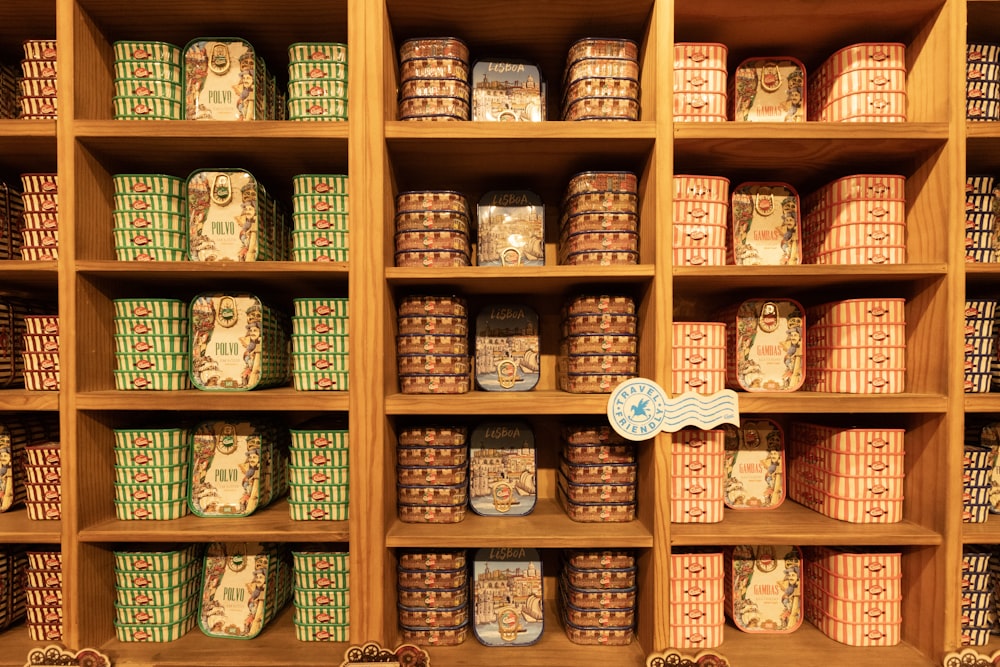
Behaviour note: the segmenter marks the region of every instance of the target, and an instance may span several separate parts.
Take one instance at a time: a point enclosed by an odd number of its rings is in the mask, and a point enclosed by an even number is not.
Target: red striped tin
[[[728,202],[715,202],[691,198],[675,198],[673,204],[673,221],[675,225],[684,224],[725,225],[729,210]]]
[[[901,575],[891,576],[866,576],[858,577],[838,576],[816,563],[808,563],[806,571],[807,586],[819,586],[826,590],[839,591],[842,596],[853,599],[860,600],[898,599],[902,596]]]
[[[725,371],[726,365],[726,350],[724,345],[715,347],[703,346],[682,347],[675,345],[672,350],[672,362],[674,370],[686,370],[707,369]]]
[[[725,592],[724,576],[690,578],[684,577],[670,577],[670,598],[672,603],[716,603],[724,598]]]
[[[882,174],[858,174],[840,178],[827,184],[804,199],[804,209],[808,211],[817,206],[842,204],[853,201],[875,202],[886,201],[905,203],[905,177],[900,175]]]
[[[896,646],[900,641],[901,619],[893,622],[861,622],[853,623],[837,619],[823,613],[811,606],[806,609],[807,618],[823,633],[834,640],[847,645],[868,647],[881,646]]]
[[[695,429],[685,429],[672,434],[672,448],[673,456],[690,454],[713,455],[721,456],[724,452],[725,442],[725,432],[720,429],[705,430]],[[718,472],[713,474],[722,474],[720,467]]]
[[[807,312],[810,324],[819,326],[824,325],[835,326],[848,324],[853,325],[882,324],[905,325],[905,299],[899,298],[887,298],[885,299],[850,299],[830,302],[810,307]]]
[[[879,200],[855,200],[847,202],[838,202],[830,204],[822,203],[812,206],[803,222],[803,227],[827,229],[850,223],[880,223],[905,224],[905,200],[899,199],[890,200],[886,199]]]
[[[687,93],[726,94],[727,84],[727,73],[725,69],[716,69],[697,67],[674,69],[673,86],[674,93]]]
[[[798,460],[794,463],[795,474],[808,483],[821,487],[828,492],[834,495],[861,499],[902,498],[904,475],[853,476],[836,473]]]
[[[859,116],[874,116],[882,120],[906,121],[905,45],[898,43],[859,43],[840,49],[826,60],[812,75],[812,92],[809,105],[810,119],[820,121],[841,121],[859,119]]]
[[[816,121],[825,122],[906,122],[907,97],[905,92],[863,92],[845,95],[841,97],[832,99],[817,111]]]
[[[713,626],[725,623],[724,603],[722,599],[715,601],[709,601],[694,603],[683,603],[671,602],[669,611],[671,624],[679,624],[685,626]]]
[[[700,42],[675,42],[673,48],[673,63],[674,69],[705,69],[727,71],[727,60],[728,50],[726,45],[720,43]]]
[[[722,553],[681,553],[675,552],[670,554],[670,580],[685,580],[689,579],[700,580],[708,579],[712,580],[724,578],[724,561]],[[718,600],[722,599],[721,594]]]
[[[794,452],[793,461],[800,460],[806,463],[845,475],[883,476],[890,477],[905,475],[903,452],[880,451],[871,453],[862,451],[837,451],[818,445],[804,446],[793,440],[794,444]]]
[[[698,369],[696,370],[674,370],[671,374],[671,392],[676,395],[688,392],[710,395],[725,389],[725,379],[726,373],[725,369]]]
[[[815,547],[816,552],[810,561],[840,576],[856,578],[887,577],[893,578],[901,576],[902,571],[901,552],[880,552],[848,551],[840,548],[826,547]]]
[[[830,369],[870,370],[893,369],[905,369],[906,345],[895,346],[883,345],[875,347],[870,347],[810,346],[806,365],[807,369],[825,370]]]
[[[714,648],[722,644],[725,625],[725,622],[713,625],[686,625],[670,623],[670,645],[677,648],[696,650]]]
[[[678,92],[673,94],[673,121],[678,122],[718,122],[727,120],[727,103],[728,99],[726,93],[694,92]]]
[[[681,499],[671,499],[671,523],[716,523],[722,521],[724,512],[724,503],[722,494],[715,498]]]
[[[808,346],[841,346],[846,347],[854,345],[870,346],[881,345],[891,346],[905,344],[906,338],[906,331],[905,324],[842,324],[838,325],[822,325],[808,328],[806,335],[806,341]]]
[[[725,348],[726,342],[726,327],[724,323],[718,322],[673,322],[672,327],[672,335],[673,345],[699,349],[706,348]]]
[[[843,597],[826,590],[815,582],[812,586],[806,588],[804,594],[804,601],[814,605],[815,609],[821,611],[827,615],[851,623],[880,622],[895,622],[900,616],[900,608],[901,596],[893,599],[886,597],[875,600],[857,600]]]
[[[681,266],[716,266],[726,264],[726,246],[719,246],[717,247],[694,247],[674,248],[672,259],[674,265]]]
[[[792,476],[789,482],[789,496],[801,504],[829,517],[852,523],[896,523],[902,520],[902,499],[885,499],[863,500],[835,496]]]
[[[821,369],[808,368],[807,374],[803,389],[807,391],[839,393],[871,394],[900,393],[905,391],[905,368],[870,370],[850,369],[846,370],[825,368]]]
[[[724,177],[699,175],[689,175],[679,174],[673,176],[673,201],[696,202],[714,202],[728,205],[730,193],[730,180]]]
[[[812,93],[812,100],[821,108],[825,101],[861,91],[870,92],[879,92],[884,91],[897,92],[906,91],[906,71],[902,69],[866,68],[842,73],[838,75],[814,74],[811,79]]]
[[[723,496],[723,480],[719,478],[696,476],[678,476],[671,476],[670,488],[671,492],[671,499],[676,501],[687,500],[715,499]]]
[[[804,251],[803,256],[806,263],[833,265],[856,264],[863,265],[900,264],[906,262],[906,249],[904,245],[898,244],[894,245],[860,245],[855,247],[838,249],[826,249],[815,251]]]
[[[806,447],[821,446],[834,453],[841,454],[865,453],[872,454],[882,453],[895,456],[903,455],[905,429],[881,429],[841,428],[795,421],[792,426],[792,445]]]

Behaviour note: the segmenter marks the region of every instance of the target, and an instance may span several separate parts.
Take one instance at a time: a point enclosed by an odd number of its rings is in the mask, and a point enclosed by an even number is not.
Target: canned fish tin
[[[801,242],[799,199],[797,192],[789,185],[782,183],[745,183],[736,187],[732,194],[731,219],[734,263],[742,265],[776,265],[799,264],[801,260],[800,248]]]
[[[396,232],[394,239],[397,252],[404,252],[426,250],[454,250],[468,253],[470,246],[468,237],[465,233],[453,231],[423,231]]]
[[[179,177],[162,174],[117,174],[111,179],[117,194],[126,195],[130,194],[141,195],[164,195],[183,199],[186,195],[185,179]]]
[[[430,190],[426,191],[410,191],[398,193],[396,200],[397,214],[413,212],[420,213],[443,211],[452,211],[469,217],[469,208],[466,197],[457,191],[443,190]]]
[[[601,58],[638,60],[638,45],[634,40],[618,38],[582,38],[573,43],[568,50],[567,64],[572,64],[580,60],[591,58]]]
[[[116,230],[125,230],[154,229],[162,231],[170,231],[178,233],[184,233],[185,239],[182,247],[186,252],[187,244],[186,240],[187,218],[186,214],[154,211],[132,211],[114,210],[113,215]]]
[[[733,110],[732,117],[736,121],[777,122],[806,122],[806,75],[804,65],[796,58],[784,56],[763,58],[751,58],[743,61],[736,69],[730,85]]]
[[[464,520],[466,514],[467,504],[462,504],[447,506],[423,505],[408,505],[398,504],[398,515],[401,521],[408,523],[457,523]]]
[[[735,309],[722,314],[727,326],[727,386],[754,392],[778,391],[782,392],[795,391],[803,384],[805,372],[805,312],[797,301],[786,299],[751,299],[743,302]]]
[[[405,394],[454,394],[467,393],[470,388],[470,378],[468,374],[462,375],[439,375],[426,374],[400,377],[401,392]]]
[[[462,297],[454,296],[408,295],[400,299],[398,307],[398,316],[403,317],[435,316],[450,317],[466,317],[468,313],[466,300]]]
[[[20,61],[23,78],[55,79],[57,75],[58,65],[58,60],[38,60],[27,59]]]
[[[429,37],[408,39],[402,43],[399,50],[401,63],[413,59],[426,58],[454,58],[468,62],[469,54],[468,48],[464,41],[454,37]]]
[[[567,104],[563,119],[567,121],[596,120],[639,120],[639,102],[635,98],[598,96],[577,98]]]
[[[470,226],[469,220],[466,214],[455,211],[426,211],[418,212],[398,212],[395,217],[396,232],[421,231],[451,231],[469,234]]]
[[[750,633],[789,633],[798,628],[802,620],[802,559],[801,550],[796,546],[740,545],[726,550],[726,609],[738,629]]]
[[[451,79],[411,79],[401,83],[399,97],[404,100],[412,98],[427,97],[456,98],[467,101],[469,100],[470,92],[469,84],[465,80]]]
[[[230,120],[239,121],[264,119],[264,114],[257,111],[262,108],[261,99],[263,85],[266,75],[253,47],[249,42],[241,39],[229,39],[195,38],[184,47],[184,78],[187,91],[191,93],[187,97],[183,117],[189,120]]]
[[[135,79],[163,81],[179,85],[183,85],[183,67],[169,63],[151,60],[133,60],[119,59],[114,62],[114,73],[115,79]]]
[[[316,195],[320,196],[335,195],[348,195],[349,177],[345,174],[300,174],[293,177],[292,181],[293,189],[293,195]]]
[[[288,78],[290,82],[321,80],[347,80],[347,64],[342,62],[307,61],[309,62],[300,62],[290,63],[288,67]]]
[[[563,215],[561,223],[561,233],[566,235],[583,232],[617,231],[638,233],[639,218],[636,212],[598,211]]]
[[[288,90],[289,104],[297,100],[326,99],[333,98],[347,100],[348,86],[346,81],[334,79],[313,79],[306,81],[293,81],[288,84]],[[346,106],[344,112],[346,116]]]
[[[26,59],[49,60],[53,61],[57,59],[57,42],[53,39],[31,39],[22,41],[22,49]]]
[[[559,252],[560,260],[567,260],[570,256],[599,251],[606,251],[632,254],[638,252],[639,236],[638,232],[621,231],[587,231],[563,235],[560,239]],[[568,263],[564,261],[560,263]]]
[[[57,97],[53,97],[49,96],[45,97],[37,96],[38,97],[22,96],[18,99],[23,114],[30,116],[54,116],[57,112]]]
[[[422,250],[418,251],[404,251],[395,253],[395,266],[400,267],[459,267],[470,266],[471,262],[468,252],[460,250]]]
[[[586,250],[584,251],[568,253],[562,259],[561,263],[568,265],[597,265],[602,266],[625,265],[634,265],[639,263],[639,252],[631,251],[605,250]]]
[[[463,81],[469,81],[469,66],[467,60],[449,57],[424,57],[402,61],[400,65],[400,81],[404,82],[416,79],[455,79]]]
[[[403,120],[419,118],[435,118],[439,119],[452,118],[456,120],[468,120],[470,111],[467,100],[459,97],[430,96],[412,97],[399,100],[399,118]]]
[[[182,104],[183,92],[183,87],[176,83],[151,79],[133,78],[120,78],[115,80],[113,93],[115,99],[134,100],[133,105],[138,104],[138,98],[150,98],[167,100],[178,104]],[[123,114],[129,106],[123,103],[121,107]],[[181,115],[170,119],[181,119]]]
[[[289,63],[306,62],[341,62],[346,63],[348,58],[348,44],[335,42],[295,42],[288,47]]]
[[[348,107],[346,98],[330,97],[309,97],[300,99],[292,99],[288,101],[288,120],[347,120]]]
[[[149,61],[165,62],[180,67],[182,63],[182,50],[179,46],[165,42],[153,41],[115,41],[113,45],[113,52],[116,60]]]
[[[19,97],[55,97],[57,93],[56,79],[31,79],[23,78],[18,81]]]
[[[545,101],[544,84],[540,69],[537,65],[518,60],[481,60],[474,63],[472,75],[472,121],[522,121],[535,122],[545,120]]]
[[[637,101],[639,97],[639,82],[632,79],[609,77],[592,77],[577,80],[568,87],[564,94],[564,105],[570,106],[577,101],[589,98],[623,98]]]

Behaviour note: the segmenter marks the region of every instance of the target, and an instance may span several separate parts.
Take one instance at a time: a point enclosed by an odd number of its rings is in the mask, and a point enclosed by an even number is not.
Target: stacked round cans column
[[[896,646],[900,640],[902,589],[901,553],[864,552],[839,548],[817,546],[807,548],[803,561],[802,605],[805,618],[831,639],[850,646]]]
[[[113,118],[128,120],[184,120],[184,92],[182,61],[182,49],[178,46],[164,42],[148,41],[117,41],[113,44],[114,62]]]
[[[963,451],[963,508],[962,521],[968,523],[983,523],[987,521],[990,511],[991,478],[997,458],[997,451],[990,447],[982,445],[978,437],[967,435]]]
[[[52,315],[24,315],[22,320],[24,328],[23,343],[23,374],[25,388],[30,391],[56,391],[60,389],[61,383],[59,346],[60,348],[59,317]]]
[[[637,340],[637,318],[634,300],[626,296],[582,295],[573,298],[564,305],[562,315],[562,340],[559,364],[559,385],[562,390],[572,393],[609,393],[622,382],[638,375]]]
[[[348,298],[300,298],[293,300],[292,333],[292,375],[293,385],[296,390],[309,391],[323,390],[330,391],[346,391],[349,387],[349,357],[347,348],[348,334]]]
[[[1000,121],[1000,44],[990,43],[970,43],[966,44],[966,119],[972,121]]]
[[[0,260],[21,259],[22,255],[21,248],[23,243],[22,230],[25,222],[23,218],[23,205],[21,193],[5,183],[0,182]]]
[[[994,335],[997,301],[989,299],[965,300],[964,343],[964,389],[966,393],[984,393],[990,391],[992,379],[991,366],[994,356],[995,339]]]
[[[997,185],[995,177],[991,175],[970,175],[966,177],[964,202],[965,214],[965,262],[981,262],[988,263],[996,261],[997,240],[996,231],[996,216],[1000,203],[997,199]]]
[[[725,388],[726,361],[726,324],[719,322],[674,322],[672,326],[672,350],[671,393],[676,396],[686,392],[694,392],[704,394],[713,394]]]
[[[566,121],[589,120],[618,120],[635,121],[639,119],[640,104],[638,44],[630,39],[606,38],[584,38],[573,43],[568,52],[564,75],[564,85],[562,105],[562,119]]]
[[[729,189],[730,181],[723,177],[696,175],[675,175],[673,179],[673,213],[672,236],[673,261],[676,266],[716,266],[726,264],[726,244],[730,194]]]
[[[308,423],[290,430],[291,440],[289,451],[289,510],[291,519],[297,521],[344,521],[348,519],[349,507],[349,472],[348,431],[345,425],[325,425]]]
[[[904,429],[851,429],[796,421],[792,426],[787,456],[789,473],[787,481],[788,495],[797,502],[825,516],[852,523],[895,523],[902,520],[904,467]]]
[[[960,611],[961,627],[960,644],[964,646],[983,646],[988,644],[996,619],[994,594],[996,583],[993,572],[996,565],[997,554],[988,547],[969,545],[964,547],[962,555],[961,588],[961,604]]]
[[[292,242],[291,258],[294,262],[347,262],[349,257],[348,176],[343,174],[303,174],[293,177]]]
[[[595,551],[569,550],[562,553],[559,583],[559,605],[565,631],[570,641],[575,644],[612,646],[629,644],[633,641],[637,605],[636,564],[634,556],[628,551]]]
[[[21,257],[25,260],[58,260],[59,234],[59,217],[58,176],[54,173],[27,173],[21,175],[22,189],[23,217]]]
[[[689,428],[675,432],[672,437],[671,456],[670,496],[671,510],[671,523],[716,523],[722,521],[725,506],[724,479],[725,432],[721,429],[705,430]]]
[[[410,38],[400,45],[399,102],[399,120],[448,121],[470,119],[469,53],[467,45],[456,37]]]
[[[118,174],[113,177],[114,191],[114,225],[113,232],[117,259],[121,261],[183,261],[187,259],[188,249],[186,188],[185,178],[159,174]]]
[[[906,262],[906,242],[905,177],[900,175],[876,174],[863,174],[844,177],[830,183],[802,200],[802,259],[804,263],[827,264],[900,264]]]
[[[722,642],[725,623],[724,600],[724,555],[720,552],[695,552],[685,553],[672,551],[670,558],[670,646],[687,649],[704,649],[718,647]]]
[[[806,378],[803,389],[810,391],[863,394],[904,392],[906,361],[905,299],[888,298],[884,299],[853,299],[827,303],[806,309],[806,319],[809,324],[806,331]]]
[[[715,122],[727,120],[727,46],[717,43],[693,43],[679,42],[674,44],[673,55],[673,122]]]
[[[188,467],[191,445],[190,431],[182,428],[114,429],[115,486],[115,513],[118,520],[172,520],[190,513],[188,505]]]
[[[32,520],[60,520],[62,515],[61,498],[61,457],[59,442],[47,442],[25,446],[25,476],[27,480],[26,488],[27,492],[25,501],[28,517]]]
[[[62,606],[62,591],[60,586],[49,589],[32,587],[30,591],[26,589],[27,555],[23,546],[13,545],[5,545],[0,551],[0,631],[24,619],[28,599],[35,607],[50,606]]]
[[[468,312],[465,299],[459,296],[409,295],[400,299],[397,314],[397,366],[401,392],[407,394],[445,393],[452,394],[469,392],[471,378],[471,360],[468,348]]]
[[[195,627],[200,591],[199,584],[201,559],[200,546],[190,545],[176,550],[118,550],[114,551],[115,601],[115,632],[119,642],[172,642]]]
[[[397,504],[399,519],[409,523],[457,523],[465,519],[469,494],[467,432],[466,427],[432,426],[407,426],[399,432],[397,442]]]
[[[308,43],[300,42],[289,45],[289,76],[287,102],[289,120],[311,121],[346,121],[348,112],[347,105],[347,44],[331,42],[318,42]]]
[[[30,551],[27,555],[26,582],[29,591],[45,591],[31,594],[27,602],[26,609],[28,634],[32,641],[58,641],[62,639],[63,633],[62,591],[63,579],[63,559],[60,551]]]
[[[410,191],[401,193],[396,197],[395,232],[395,265],[399,267],[461,267],[471,265],[470,224],[470,213],[466,196],[454,191]]]
[[[177,299],[114,299],[115,357],[116,367],[114,371],[116,390],[177,390],[190,388],[188,338],[187,304]]]
[[[293,602],[295,610],[293,621],[297,641],[325,641],[346,642],[349,638],[349,552],[326,552],[309,546],[301,550],[292,550],[293,582]]]
[[[22,76],[18,83],[19,89],[19,104],[21,111],[20,117],[24,119],[53,119],[57,117],[57,45],[56,40],[40,39],[30,39],[23,42],[24,58],[21,62]]]
[[[407,551],[400,554],[397,570],[397,605],[402,641],[424,646],[447,646],[461,644],[467,636],[470,609],[467,558],[464,550],[442,550],[438,551]]]
[[[829,57],[820,67],[809,74],[808,120],[826,122],[905,122],[907,118],[906,65],[906,46],[901,43],[859,43],[842,48]]]
[[[561,435],[562,443],[558,479],[558,497],[566,513],[572,520],[580,522],[627,522],[635,519],[637,468],[634,443],[624,440],[607,425],[565,427]]]
[[[16,418],[4,417],[0,424],[0,512],[5,512],[25,501],[28,484],[58,484],[61,479],[61,469],[56,465],[53,470],[44,469],[40,466],[33,466],[31,479],[27,479],[25,450],[29,445],[44,443],[58,437],[58,424],[50,418],[40,418],[29,415],[23,415]]]
[[[572,177],[567,187],[563,202],[559,244],[559,263],[571,265],[604,265],[637,264],[639,260],[638,199],[638,188],[636,174],[629,172],[605,172],[591,171],[579,173]]]

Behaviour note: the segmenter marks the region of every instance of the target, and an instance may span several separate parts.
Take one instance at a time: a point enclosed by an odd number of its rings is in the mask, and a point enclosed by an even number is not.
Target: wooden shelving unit
[[[121,545],[255,538],[297,543],[323,542],[351,550],[351,642],[400,643],[395,611],[397,550],[413,547],[525,546],[539,548],[548,566],[562,547],[634,548],[641,570],[637,640],[627,647],[589,647],[568,642],[550,603],[542,640],[533,647],[501,652],[524,667],[598,663],[635,667],[668,644],[669,556],[672,549],[760,541],[895,548],[904,555],[903,643],[888,649],[845,648],[806,623],[790,636],[750,636],[728,626],[720,651],[739,667],[850,664],[860,667],[933,666],[959,642],[959,556],[963,544],[1000,543],[997,524],[961,525],[961,443],[965,413],[1000,414],[1000,398],[962,394],[961,312],[965,294],[1000,293],[1000,268],[964,264],[962,192],[965,172],[1000,169],[999,124],[964,121],[964,38],[986,39],[1000,28],[1000,2],[985,0],[845,0],[841,2],[698,0],[510,0],[504,3],[413,0],[356,0],[261,2],[170,0],[10,0],[0,4],[0,62],[17,63],[24,38],[59,37],[59,120],[0,120],[0,176],[11,183],[28,170],[60,172],[62,234],[59,262],[0,264],[0,286],[58,301],[63,330],[62,389],[58,394],[0,389],[0,413],[59,412],[64,453],[64,519],[58,522],[29,522],[23,509],[0,515],[0,543],[60,544],[65,557],[65,644],[102,649],[120,666],[334,665],[345,647],[296,642],[289,609],[249,643],[207,638],[197,630],[170,644],[125,644],[114,639],[112,552]],[[641,445],[638,517],[630,524],[593,526],[569,521],[555,500],[556,428],[567,419],[604,416],[606,396],[560,393],[554,378],[559,308],[566,295],[583,288],[628,292],[640,303],[640,374],[669,386],[671,320],[698,319],[751,293],[796,298],[808,306],[825,300],[877,295],[907,298],[907,392],[895,395],[741,395],[741,412],[780,420],[870,421],[908,429],[904,521],[886,527],[833,522],[790,501],[772,513],[728,513],[720,525],[671,525],[668,498],[669,436]],[[348,414],[351,433],[351,514],[345,523],[292,522],[284,500],[246,519],[119,522],[113,515],[112,431],[117,424],[256,411],[296,422],[323,412]],[[351,301],[351,392],[297,392],[288,387],[239,394],[114,391],[111,341],[112,299],[145,296],[189,299],[202,291],[237,287],[284,306],[300,296],[348,296]],[[245,167],[280,197],[290,196],[292,176],[307,172],[351,174],[351,259],[348,264],[128,264],[115,261],[112,239],[112,174],[155,171],[182,176],[205,166]],[[671,174],[703,173],[741,180],[784,180],[804,193],[842,175],[883,170],[907,176],[908,264],[895,266],[673,267],[670,258]],[[300,40],[349,43],[349,123],[114,121],[111,116],[113,41],[144,38],[182,45],[198,36],[237,36],[249,40],[275,72],[287,65],[287,46]],[[566,51],[575,39],[594,35],[632,38],[640,44],[642,111],[636,123],[411,123],[396,119],[397,47],[407,37],[459,35],[477,57],[512,56],[538,63],[549,84],[549,116],[555,118]],[[672,43],[699,41],[725,43],[731,69],[745,57],[784,54],[801,58],[809,71],[842,46],[863,41],[898,41],[907,44],[909,122],[805,125],[672,122]],[[400,425],[421,418],[473,421],[499,415],[522,416],[537,426],[539,449],[539,508],[531,515],[500,524],[475,515],[456,525],[403,524],[395,517],[395,432]],[[542,381],[528,394],[402,395],[396,383],[394,345],[396,299],[425,290],[450,290],[467,296],[473,308],[502,296],[534,304],[542,319]],[[485,268],[418,270],[393,267],[392,224],[395,193],[410,189],[455,189],[471,197],[502,186],[534,190],[548,203],[547,266],[514,272]],[[640,265],[625,267],[556,266],[557,205],[568,178],[585,169],[629,169],[640,176]],[[500,652],[480,645],[471,635],[462,646],[430,648],[434,664],[470,667],[496,662]],[[0,632],[0,665],[22,665],[31,643],[23,625]],[[553,568],[545,570],[546,591],[555,591]]]

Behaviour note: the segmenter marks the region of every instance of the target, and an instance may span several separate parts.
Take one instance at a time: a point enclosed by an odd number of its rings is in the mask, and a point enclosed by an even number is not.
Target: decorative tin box
[[[185,118],[189,120],[222,120],[239,121],[272,119],[276,117],[274,113],[275,101],[268,91],[274,89],[274,83],[263,61],[250,43],[245,40],[232,38],[198,38],[188,43],[184,49]]]
[[[672,357],[671,394],[677,395],[690,391],[706,394],[713,394],[725,388],[726,360],[726,324],[718,322],[673,322],[672,327]]]
[[[738,629],[750,633],[790,633],[798,628],[802,620],[802,555],[799,547],[786,545],[738,545],[725,551],[726,611]]]
[[[772,57],[746,59],[738,65],[730,81],[730,100],[732,108],[732,120],[737,121],[778,122],[804,122],[806,118],[806,74],[804,65],[796,58],[784,56]]]
[[[471,117],[473,121],[526,122],[538,122],[546,119],[545,105],[546,91],[539,67],[521,60],[480,60],[474,63],[471,76],[472,92]]]
[[[791,186],[783,183],[744,183],[733,189],[730,221],[733,263],[740,265],[780,265],[799,264],[801,260],[801,241],[798,193]]]
[[[525,265],[540,266],[545,264],[544,239],[544,207],[539,196],[527,191],[491,191],[481,197],[478,207],[477,264],[481,266],[510,266]]]
[[[487,391],[530,391],[538,383],[540,371],[540,344],[538,315],[533,309],[522,304],[500,304],[485,307],[476,318],[476,381],[478,388]]]
[[[625,645],[632,641],[635,622],[636,605],[634,596],[636,567],[634,559],[627,551],[564,551],[559,581],[559,606],[566,633],[571,642],[579,644],[612,645]],[[594,604],[594,597],[607,595],[603,603]]]
[[[673,52],[673,98],[674,102],[673,117],[674,122],[714,122],[727,121],[727,46],[717,43],[695,43],[675,42]]]
[[[419,645],[453,645],[464,641],[469,623],[469,603],[468,568],[464,551],[437,550],[433,551],[405,551],[400,554],[398,566],[398,604],[400,627],[407,639]]]
[[[237,639],[249,639],[255,637],[292,596],[292,568],[283,550],[273,545],[247,542],[243,543],[213,543],[208,546],[203,563],[203,574],[199,608],[197,614],[198,624],[202,632],[210,637]]]
[[[798,302],[788,299],[752,299],[722,313],[719,318],[727,324],[727,387],[755,392],[788,392],[797,390],[803,383],[805,376],[805,322],[804,311]]]
[[[473,430],[468,452],[469,478],[469,505],[475,513],[485,516],[523,516],[532,512],[537,499],[536,472],[536,459],[534,437],[530,424],[522,421],[484,422]]]
[[[907,118],[906,69],[906,46],[901,43],[857,43],[838,50],[810,75],[809,119],[814,121],[851,122],[905,122]]]
[[[675,175],[673,179],[673,261],[678,266],[721,265],[726,261],[726,235],[729,216],[729,180],[723,177],[690,175]]]
[[[538,551],[534,549],[511,547],[478,548],[472,556],[472,629],[477,639],[486,646],[524,646],[533,644],[540,638],[544,628],[543,603],[542,565]]]
[[[722,520],[724,508],[723,484],[724,478],[725,432],[720,429],[711,430],[685,429],[672,434],[671,457],[671,523],[714,523]]]
[[[725,479],[725,501],[727,506],[734,509],[772,509],[781,505],[785,496],[785,451],[783,431],[777,422],[767,418],[754,420],[741,420],[741,426],[723,425],[726,436]]]
[[[696,552],[686,553],[673,551],[670,560],[670,578],[672,587],[670,609],[671,646],[690,649],[714,648],[722,643],[722,632],[725,622],[723,586],[724,578],[724,558],[722,552]]]
[[[457,120],[470,120],[469,54],[467,45],[459,39],[452,37],[430,37],[405,40],[400,47],[399,119],[406,120],[444,121]]]

